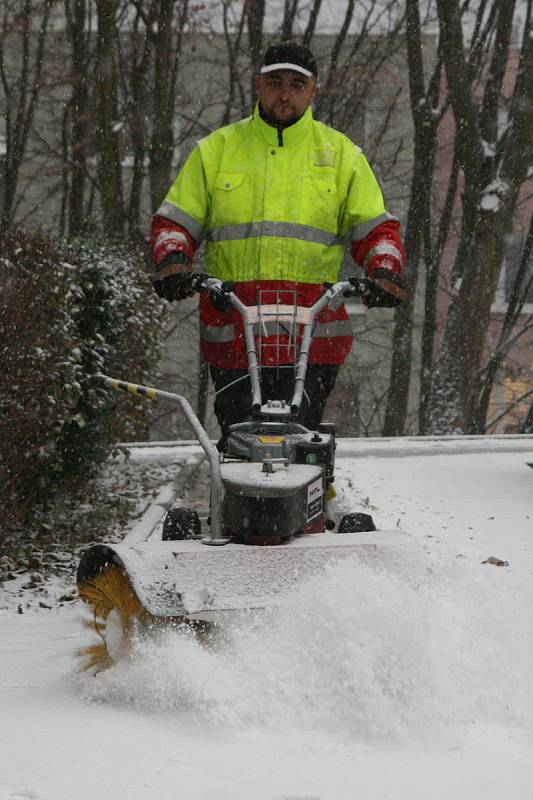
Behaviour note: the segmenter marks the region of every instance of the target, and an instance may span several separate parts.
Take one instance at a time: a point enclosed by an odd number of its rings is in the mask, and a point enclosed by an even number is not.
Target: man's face
[[[288,70],[277,70],[272,72],[255,76],[254,83],[258,99],[264,112],[271,120],[287,125],[301,117],[318,93],[317,82],[315,76],[307,77],[300,73]]]

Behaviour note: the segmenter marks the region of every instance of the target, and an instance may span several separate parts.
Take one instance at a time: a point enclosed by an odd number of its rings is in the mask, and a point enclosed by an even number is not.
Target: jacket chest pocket
[[[211,223],[215,225],[226,224],[235,224],[248,221],[251,213],[250,205],[251,199],[249,174],[243,172],[219,172],[214,182],[212,193]]]
[[[312,169],[302,177],[302,217],[300,221],[304,224],[312,225],[327,230],[336,231],[337,227],[340,208],[334,170],[328,167]]]

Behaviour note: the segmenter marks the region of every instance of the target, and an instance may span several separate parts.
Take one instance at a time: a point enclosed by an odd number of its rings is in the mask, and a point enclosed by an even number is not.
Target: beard
[[[259,109],[261,118],[268,124],[273,127],[279,129],[284,129],[292,125],[298,121],[304,115],[295,113],[291,116],[284,119],[278,119],[272,111],[269,112],[264,109],[259,102]]]

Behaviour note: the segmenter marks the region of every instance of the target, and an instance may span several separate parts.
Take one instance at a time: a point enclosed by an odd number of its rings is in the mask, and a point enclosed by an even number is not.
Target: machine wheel
[[[197,511],[192,509],[183,507],[169,510],[163,524],[162,541],[171,541],[198,538],[201,536],[201,524]]]
[[[375,531],[376,529],[372,516],[364,513],[351,513],[343,515],[337,533],[358,533]]]

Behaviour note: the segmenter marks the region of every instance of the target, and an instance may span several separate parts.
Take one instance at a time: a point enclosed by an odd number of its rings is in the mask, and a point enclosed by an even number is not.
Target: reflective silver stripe
[[[349,320],[334,320],[327,322],[319,322],[315,323],[313,336],[322,338],[340,336],[352,336],[352,327]],[[290,323],[274,322],[266,322],[260,329],[258,324],[254,325],[254,332],[256,336],[260,335],[269,337],[278,335],[288,337],[290,334]],[[301,336],[300,327],[298,324],[296,335]]]
[[[206,324],[200,321],[200,336],[203,341],[214,343],[225,343],[232,342],[235,337],[235,330],[233,325],[217,326],[206,325]]]
[[[160,234],[157,238],[155,243],[155,247],[158,247],[168,241],[183,242],[188,243],[187,237],[184,234],[177,231],[172,231],[170,232],[164,232]]]
[[[184,227],[197,242],[201,242],[204,235],[204,228],[202,224],[182,210],[173,204],[166,201],[164,201],[156,213],[161,215]]]
[[[353,330],[350,320],[334,320],[327,322],[319,322],[315,325],[313,336],[316,338],[332,338],[342,336],[352,336]]]
[[[207,236],[212,242],[233,241],[256,237],[269,237],[294,238],[327,246],[340,245],[344,244],[344,237],[311,226],[294,223],[273,221],[261,221],[214,227],[208,232]]]
[[[386,221],[398,221],[397,218],[387,212],[385,212],[377,217],[355,226],[354,227],[351,232],[351,240],[362,240],[376,227]]]
[[[364,264],[366,265],[370,259],[377,255],[389,255],[395,258],[403,265],[402,253],[394,245],[388,242],[382,242],[369,250],[364,259]]]
[[[314,329],[314,337],[319,338],[332,338],[342,336],[351,336],[353,332],[350,320],[334,320],[327,322],[317,322]],[[235,337],[235,329],[233,325],[217,326],[207,325],[201,322],[200,325],[200,334],[203,341],[213,343],[228,343],[233,341]],[[279,333],[283,336],[287,336],[287,330],[282,328],[280,324],[280,330],[273,330],[275,323],[268,323],[267,336],[274,336]]]

